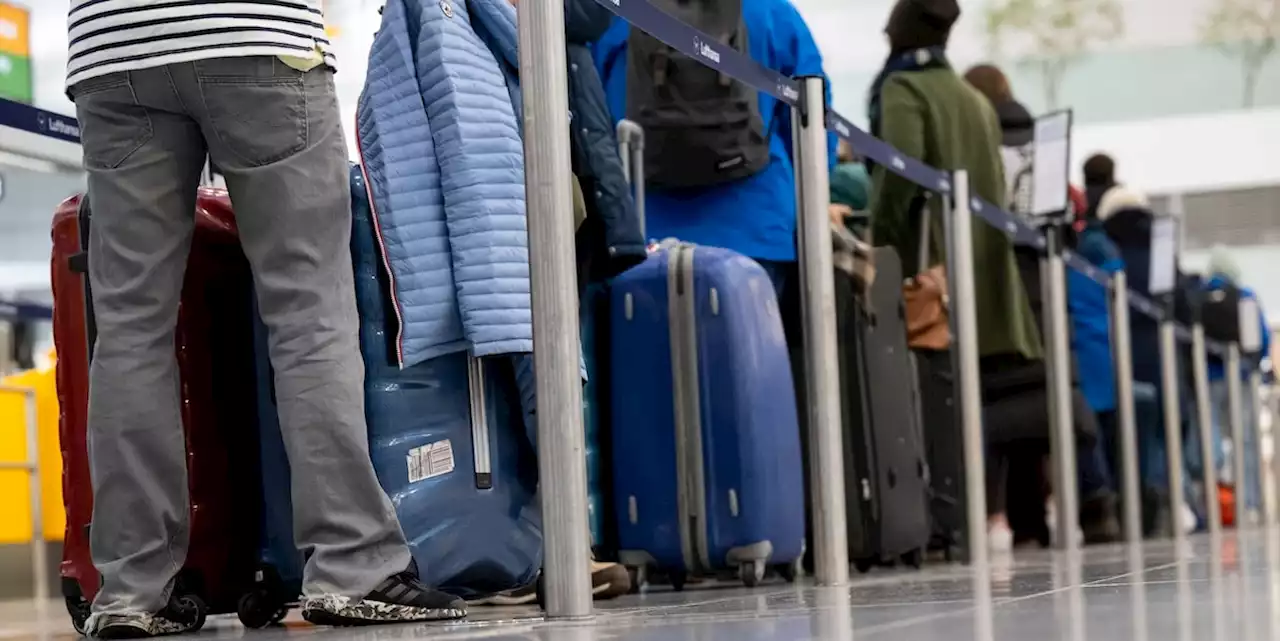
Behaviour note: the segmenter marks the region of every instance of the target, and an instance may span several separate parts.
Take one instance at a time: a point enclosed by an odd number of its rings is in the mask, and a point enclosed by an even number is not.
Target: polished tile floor
[[[244,637],[264,641],[393,641],[426,638],[453,641],[485,640],[574,641],[775,641],[882,639],[888,641],[1036,641],[1054,639],[1069,641],[1280,641],[1280,531],[1257,530],[1216,540],[1194,537],[1180,548],[1171,542],[1087,549],[1079,555],[1034,551],[995,561],[984,573],[959,565],[933,565],[920,571],[880,570],[858,577],[844,590],[774,582],[755,589],[709,586],[676,593],[659,588],[602,605],[591,623],[545,622],[534,608],[473,608],[470,622],[448,625],[414,625],[361,629],[317,629],[291,619],[283,628],[246,632],[233,618],[215,618],[201,635],[204,639]],[[0,603],[0,640],[74,639],[59,602],[49,603],[42,613],[28,601]]]

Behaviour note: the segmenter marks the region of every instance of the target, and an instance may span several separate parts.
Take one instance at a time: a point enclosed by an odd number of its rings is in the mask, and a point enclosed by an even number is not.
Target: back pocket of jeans
[[[138,103],[127,73],[119,72],[77,83],[71,90],[76,103],[85,166],[92,169],[113,169],[118,167],[153,137],[153,125],[147,109]]]
[[[217,140],[210,145],[221,144],[234,158],[218,159],[219,164],[230,168],[239,163],[249,167],[259,167],[286,159],[304,150],[307,144],[307,101],[303,73],[289,67],[275,57],[252,57],[213,59],[196,63],[208,124]]]

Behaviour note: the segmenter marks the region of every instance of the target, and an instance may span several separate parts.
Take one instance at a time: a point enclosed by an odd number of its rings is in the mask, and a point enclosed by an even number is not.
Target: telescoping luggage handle
[[[485,393],[485,382],[483,361],[473,355],[468,354],[468,379],[470,406],[470,414],[473,444],[473,460],[475,472],[475,485],[477,489],[491,489],[493,485],[489,434]]]
[[[624,174],[631,185],[636,208],[640,221],[641,236],[646,238],[645,167],[644,163],[645,147],[645,135],[642,126],[634,121],[623,119],[615,127]]]
[[[96,317],[94,312],[91,286],[88,271],[88,253],[91,212],[89,197],[87,193],[80,199],[77,211],[77,222],[80,251],[68,258],[68,267],[74,273],[83,274],[83,297],[84,301],[87,355],[91,363],[96,339]]]

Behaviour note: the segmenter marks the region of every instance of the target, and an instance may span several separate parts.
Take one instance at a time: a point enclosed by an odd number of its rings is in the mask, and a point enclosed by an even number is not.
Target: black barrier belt
[[[793,107],[799,106],[799,86],[796,81],[768,68],[643,0],[595,0],[599,5],[671,47],[713,69],[744,83]],[[951,176],[901,152],[888,143],[859,128],[832,109],[828,109],[825,119],[826,128],[845,140],[862,155],[902,177],[928,190],[950,194],[952,190]],[[1005,210],[979,198],[972,197],[970,203],[971,212],[990,225],[1001,230],[1017,243],[1043,250],[1047,244],[1039,230]],[[1110,288],[1113,282],[1108,275],[1073,252],[1063,251],[1066,264],[1101,285]],[[1164,309],[1149,298],[1130,290],[1129,298],[1132,308],[1158,321],[1164,319]],[[1225,345],[1206,339],[1206,348],[1217,354],[1226,354]],[[1178,338],[1190,341],[1190,331],[1178,325]]]
[[[0,320],[14,321],[23,320],[33,320],[46,321],[52,319],[52,309],[46,306],[28,303],[0,301]]]

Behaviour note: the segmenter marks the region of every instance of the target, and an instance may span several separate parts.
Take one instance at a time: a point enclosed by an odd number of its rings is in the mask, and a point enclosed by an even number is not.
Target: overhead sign
[[[0,1],[0,97],[31,104],[33,97],[32,67],[30,57],[30,17],[27,9]]]

